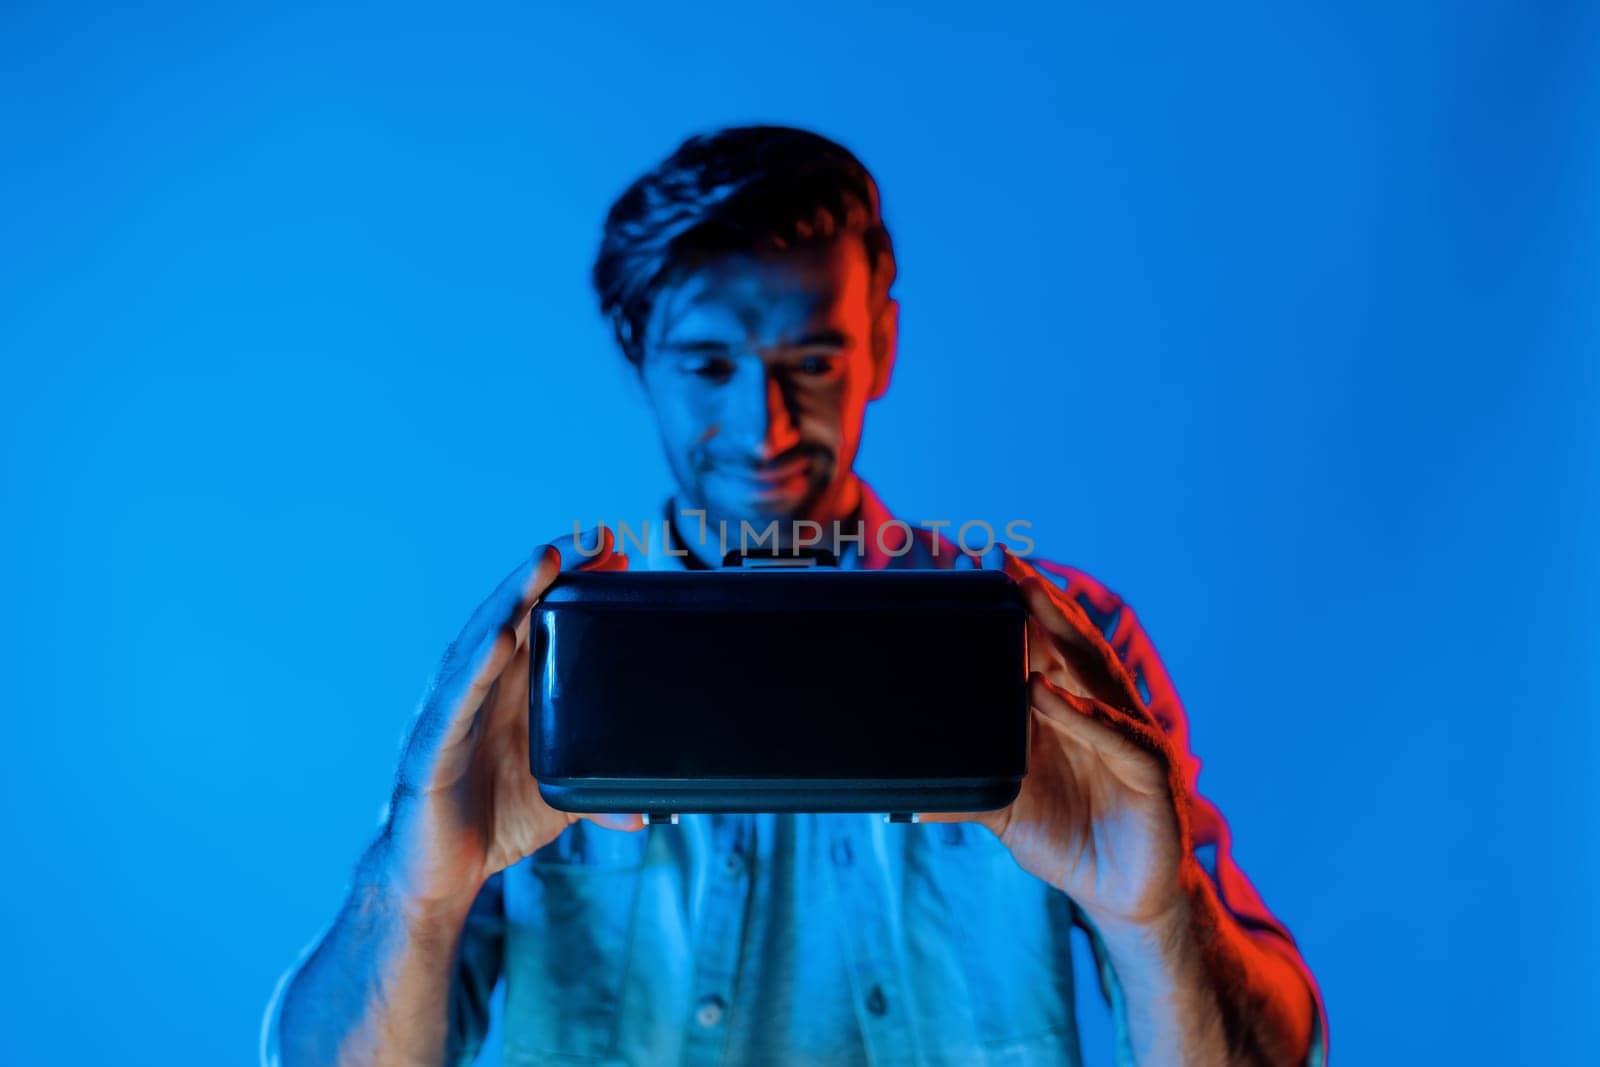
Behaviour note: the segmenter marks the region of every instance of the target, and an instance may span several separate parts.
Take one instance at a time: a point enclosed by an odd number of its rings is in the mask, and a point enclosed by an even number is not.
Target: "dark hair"
[[[851,152],[831,140],[806,130],[775,126],[732,127],[690,137],[659,165],[633,182],[610,207],[591,279],[625,356],[636,365],[643,359],[643,334],[655,292],[663,277],[689,253],[774,250],[828,241],[847,233],[859,234],[865,245],[875,303],[885,300],[896,273],[892,242],[882,219],[877,185],[868,170]]]

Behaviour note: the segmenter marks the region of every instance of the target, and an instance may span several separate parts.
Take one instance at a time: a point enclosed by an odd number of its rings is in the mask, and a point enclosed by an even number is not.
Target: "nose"
[[[741,397],[740,427],[752,461],[765,463],[799,444],[800,437],[790,402],[777,375],[763,368]]]

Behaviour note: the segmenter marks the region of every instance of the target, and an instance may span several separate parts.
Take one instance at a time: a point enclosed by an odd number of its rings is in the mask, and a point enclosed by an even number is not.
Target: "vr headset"
[[[1016,798],[1026,766],[1028,727],[1026,613],[1016,583],[1002,572],[977,570],[839,570],[826,551],[756,558],[730,553],[720,571],[570,572],[559,577],[533,610],[531,623],[530,766],[547,804],[571,812],[643,812],[649,822],[675,821],[684,812],[881,812],[892,821],[915,821],[918,812],[996,810]]]

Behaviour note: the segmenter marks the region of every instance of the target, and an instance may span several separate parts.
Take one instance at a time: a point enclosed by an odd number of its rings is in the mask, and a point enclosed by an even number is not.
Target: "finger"
[[[1032,564],[1017,556],[1003,543],[996,548],[1002,560],[1002,569],[1020,585],[1031,580],[1040,583],[1049,594],[1063,614],[1078,624],[1079,633],[1091,640],[1103,642],[1104,636],[1079,602]]]
[[[1070,608],[1059,602],[1055,586],[1038,576],[1028,576],[1021,579],[1018,584],[1030,615],[1061,644],[1086,654],[1098,656],[1098,651],[1084,631],[1085,627],[1093,627],[1085,615],[1069,615]]]
[[[516,645],[507,663],[486,692],[483,705],[476,714],[466,736],[472,739],[472,745],[483,744],[483,738],[494,738],[489,743],[498,746],[507,744],[509,738],[511,747],[525,751],[527,747],[527,725],[532,667],[531,651],[527,642],[531,621],[531,613],[522,617],[516,629]]]
[[[468,641],[477,643],[465,671],[467,685],[462,689],[461,709],[469,711],[477,706],[526,636],[523,624],[533,605],[564,571],[608,568],[614,560],[614,536],[607,526],[599,526],[548,542],[533,555],[531,571],[513,595],[515,572],[478,612],[463,634]]]
[[[636,813],[581,813],[576,817],[588,820],[608,829],[624,831],[635,831],[643,828],[645,824],[643,815]]]
[[[512,609],[510,622],[500,624],[503,631],[508,624],[515,631],[520,631],[522,641],[526,636],[525,622],[533,605],[563,573],[584,570],[626,569],[627,558],[615,552],[615,536],[608,527],[601,525],[553,540],[541,547],[542,557],[539,571],[525,588],[521,597]],[[556,557],[555,571],[549,569],[552,552]],[[492,684],[493,671],[488,671],[488,683]],[[513,649],[521,644],[514,641]]]
[[[1079,608],[1079,618],[1068,617],[1068,608],[1061,603],[1058,590],[1045,579],[1029,576],[1020,583],[1023,598],[1030,615],[1055,642],[1076,681],[1082,686],[1083,694],[1132,711],[1139,705],[1125,679],[1119,662],[1107,662],[1105,651],[1084,630],[1093,628]]]
[[[1163,736],[1142,722],[1099,701],[1081,697],[1053,684],[1049,679],[1036,672],[1030,676],[1030,704],[1040,713],[1042,723],[1064,739],[1091,748],[1126,783],[1142,792],[1153,795],[1167,788],[1170,759]]]
[[[542,593],[520,609],[521,615],[514,628],[512,652],[505,665],[489,679],[487,672],[476,681],[488,680],[482,699],[490,704],[486,712],[482,707],[473,716],[460,718],[462,732],[446,737],[446,743],[473,735],[475,731],[486,730],[498,737],[513,722],[527,717],[531,671],[531,651],[528,643],[533,623],[531,607],[542,597]],[[608,551],[572,567],[564,567],[562,571],[622,571],[627,569],[629,559],[623,554]],[[565,558],[570,563],[575,553]]]
[[[447,652],[439,672],[441,679],[460,674],[479,675],[493,649],[494,638],[503,630],[512,629],[563,570],[572,570],[583,564],[603,565],[611,554],[614,540],[610,530],[602,525],[546,542],[514,569],[475,611]]]
[[[560,550],[563,560],[561,570],[566,571],[585,569],[602,564],[617,552],[614,532],[603,524],[580,531],[575,529],[571,535],[555,539],[549,542]]]
[[[1040,601],[1040,606],[1059,623],[1068,623],[1067,628],[1054,630],[1097,660],[1104,669],[1105,676],[1113,681],[1126,699],[1115,701],[1116,706],[1134,711],[1154,725],[1154,719],[1149,715],[1131,675],[1120,657],[1110,644],[1100,626],[1091,619],[1086,610],[1077,600],[1037,569],[1013,554],[1008,547],[1001,545],[1000,550],[1003,555],[1007,572],[1023,587],[1036,586],[1050,602],[1048,608]]]
[[[629,566],[629,557],[621,553],[609,553],[602,559],[583,563],[575,569],[584,572],[597,571],[618,571],[627,570]]]
[[[581,572],[610,571],[628,571],[630,563],[629,557],[624,554],[612,552],[590,561],[583,562],[571,570]],[[524,612],[515,626],[514,652],[519,652],[526,646],[530,631],[532,603]]]
[[[1045,628],[1039,620],[1030,616],[1027,623],[1028,669],[1039,671],[1056,683],[1080,695],[1093,697],[1093,692],[1081,676],[1082,668],[1074,666],[1075,656],[1069,655],[1069,650]]]
[[[1072,671],[1090,696],[1130,713],[1151,726],[1156,724],[1125,665],[1081,607],[1048,580],[1032,574],[1019,582],[1030,614],[1056,642]]]
[[[919,812],[918,817],[920,822],[937,823],[969,822],[982,825],[998,835],[1002,833],[1010,805],[999,809],[973,812]]]
[[[615,541],[609,529],[601,526],[544,544],[512,571],[476,610],[454,643],[448,648],[424,703],[407,748],[407,761],[461,742],[471,732],[485,697],[526,637],[525,621],[532,606],[562,572],[586,560],[596,567],[608,564]]]
[[[1077,608],[1068,598],[1065,607],[1058,598],[1045,605],[1033,587],[1043,581],[1047,597],[1055,587],[1043,579],[1039,572],[1016,557],[1003,545],[997,545],[992,554],[998,559],[997,567],[1005,572],[1017,585],[1029,614],[1029,668],[1043,671],[1054,681],[1086,696],[1094,696],[1094,691],[1084,676],[1092,672],[1082,656],[1069,655],[1075,647],[1085,652],[1081,630],[1093,625],[1074,616],[1069,619],[1061,618],[1066,612]],[[1047,618],[1052,622],[1050,628],[1044,624]]]

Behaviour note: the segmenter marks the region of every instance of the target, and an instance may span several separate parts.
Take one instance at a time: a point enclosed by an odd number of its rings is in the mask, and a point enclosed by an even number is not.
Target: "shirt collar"
[[[840,568],[882,569],[915,567],[940,568],[955,566],[961,553],[955,543],[931,530],[897,520],[892,512],[866,480],[857,475],[860,494],[857,519],[861,524],[861,543],[846,542],[839,557]],[[676,535],[673,520],[682,525],[685,536],[698,536],[694,517],[676,514],[671,495],[663,500],[644,537],[646,549],[642,559],[633,540],[619,547],[628,552],[635,567],[651,570],[711,570],[692,554]],[[913,543],[909,551],[903,551],[908,535]],[[706,536],[715,541],[716,532],[708,529]],[[884,529],[893,522],[900,529]]]

